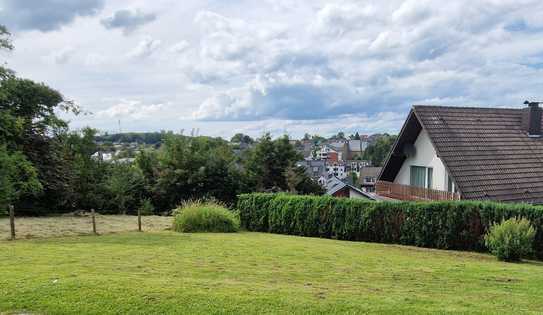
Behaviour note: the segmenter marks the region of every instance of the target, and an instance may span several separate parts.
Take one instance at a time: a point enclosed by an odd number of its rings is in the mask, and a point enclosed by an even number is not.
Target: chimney
[[[523,103],[529,106],[522,109],[522,128],[527,132],[528,136],[535,137],[540,137],[542,133],[541,128],[542,110],[539,106],[540,102],[529,102],[527,101]]]

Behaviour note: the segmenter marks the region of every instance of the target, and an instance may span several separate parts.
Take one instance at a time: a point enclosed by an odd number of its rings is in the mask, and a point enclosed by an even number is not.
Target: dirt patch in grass
[[[18,239],[33,238],[43,238],[92,234],[92,222],[90,216],[62,215],[64,216],[46,217],[28,217],[16,218],[16,233]],[[119,215],[102,215],[96,214],[96,224],[98,234],[105,234],[132,231],[136,231],[138,227],[137,222],[137,216]],[[172,224],[172,218],[164,216],[144,216],[142,219],[142,229],[145,231],[163,231],[171,228]],[[10,235],[9,218],[0,218],[0,239],[8,239]]]

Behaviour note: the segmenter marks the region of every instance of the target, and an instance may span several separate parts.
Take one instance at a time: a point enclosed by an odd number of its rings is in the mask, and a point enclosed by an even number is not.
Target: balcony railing
[[[445,200],[460,200],[460,195],[456,193],[438,190],[429,189],[413,186],[399,184],[383,181],[377,181],[375,187],[377,195],[394,199],[412,201]]]

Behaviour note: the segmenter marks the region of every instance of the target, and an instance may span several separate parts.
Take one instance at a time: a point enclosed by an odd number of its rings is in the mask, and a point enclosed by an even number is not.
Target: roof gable
[[[535,203],[543,203],[543,139],[529,137],[522,127],[522,109],[502,108],[486,108],[427,106],[414,106],[380,176],[381,180],[393,181],[405,158],[394,156],[400,155],[404,143],[409,143],[416,127],[413,118],[427,131],[435,150],[459,189],[464,199],[487,199],[499,201],[521,201]]]

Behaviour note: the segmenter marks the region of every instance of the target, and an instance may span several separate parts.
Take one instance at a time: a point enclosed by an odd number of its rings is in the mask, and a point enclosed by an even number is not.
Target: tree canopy
[[[363,159],[371,161],[373,166],[383,166],[383,164],[392,147],[396,140],[397,136],[393,135],[384,134],[379,137],[376,141],[368,146],[364,152]]]

